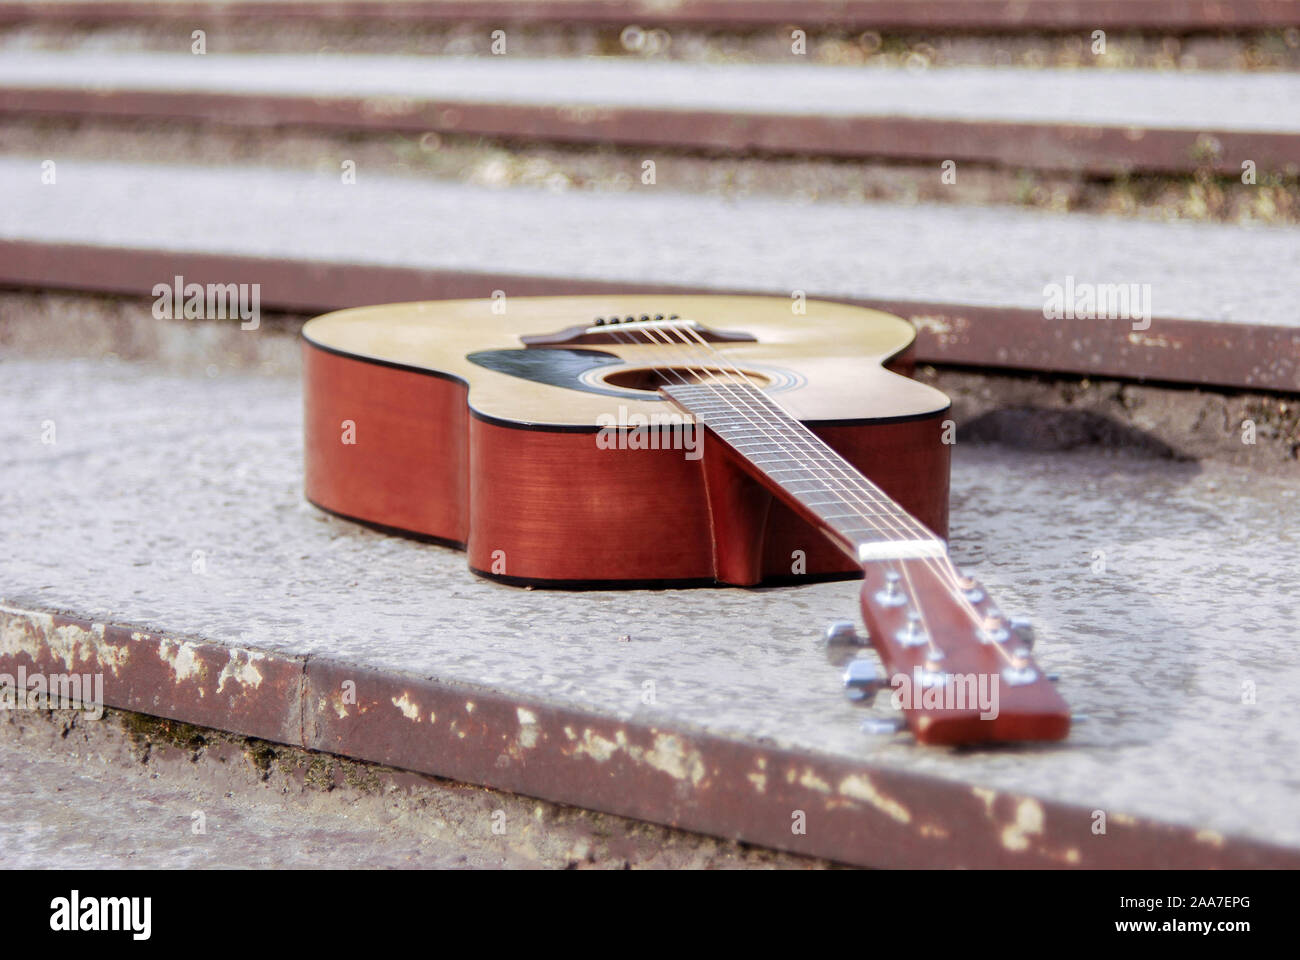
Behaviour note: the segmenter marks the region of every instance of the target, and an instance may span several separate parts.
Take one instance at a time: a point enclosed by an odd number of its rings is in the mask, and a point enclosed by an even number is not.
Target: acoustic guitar
[[[843,679],[850,696],[865,701],[887,688],[918,742],[947,744],[1060,739],[1069,731],[1069,709],[1032,657],[1028,625],[1005,619],[982,586],[953,567],[946,548],[951,423],[947,396],[908,377],[914,330],[899,317],[843,304],[777,298],[645,295],[493,299],[398,304],[337,311],[304,325],[305,491],[310,502],[337,515],[465,550],[473,572],[510,584],[545,587],[747,586],[860,576],[865,641],[848,621],[832,624],[825,642],[848,651],[870,642],[885,669],[862,657],[849,661]]]

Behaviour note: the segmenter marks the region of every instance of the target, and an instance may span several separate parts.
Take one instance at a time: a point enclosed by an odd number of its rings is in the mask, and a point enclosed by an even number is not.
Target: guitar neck
[[[854,661],[846,671],[845,682],[857,694],[883,686],[885,678],[900,698],[903,718],[920,742],[949,744],[1023,740],[1056,740],[1069,730],[1069,709],[1031,657],[1032,634],[1000,613],[979,583],[960,575],[947,556],[946,544],[763,392],[750,384],[712,382],[666,386],[660,389],[734,451],[762,483],[824,532],[863,567],[862,609],[870,640],[886,672],[882,679],[868,661]]]
[[[667,385],[661,391],[726,443],[775,494],[811,521],[855,561],[945,555],[945,544],[834,450],[758,388],[748,383],[714,383]]]

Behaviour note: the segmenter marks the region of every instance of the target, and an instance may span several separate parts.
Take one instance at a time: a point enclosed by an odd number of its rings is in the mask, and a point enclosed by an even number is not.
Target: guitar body
[[[752,584],[861,575],[863,567],[831,543],[812,523],[757,482],[728,450],[657,393],[657,383],[725,357],[940,538],[947,535],[950,446],[942,441],[949,399],[903,375],[914,333],[906,322],[882,312],[813,300],[796,316],[787,298],[642,295],[409,303],[338,311],[304,326],[305,484],[309,501],[343,517],[464,548],[474,572],[514,583],[548,586]],[[603,333],[543,344],[522,341],[603,319],[678,316],[743,339],[721,339],[707,345],[655,344]]]

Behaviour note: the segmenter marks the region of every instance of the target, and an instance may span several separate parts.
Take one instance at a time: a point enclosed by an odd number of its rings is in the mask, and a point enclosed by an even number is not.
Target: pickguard
[[[542,349],[502,349],[478,351],[467,355],[466,359],[479,366],[525,380],[561,387],[587,393],[647,401],[662,401],[661,397],[649,392],[597,386],[581,378],[590,370],[624,363],[621,357],[605,351],[575,348],[546,348]]]

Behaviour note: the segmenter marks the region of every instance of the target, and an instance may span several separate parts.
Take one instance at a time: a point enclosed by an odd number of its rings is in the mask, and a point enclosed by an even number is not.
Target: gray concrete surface
[[[827,863],[415,774],[114,711],[97,721],[74,711],[4,711],[0,713],[0,869],[154,869],[596,868],[823,868]]]
[[[1229,468],[1097,452],[1035,453],[959,442],[954,454],[952,548],[956,561],[984,580],[1008,611],[1032,611],[1041,628],[1040,663],[1059,673],[1070,705],[1093,718],[1060,746],[1028,750],[948,751],[864,736],[817,641],[822,624],[856,609],[852,582],[777,589],[570,593],[524,591],[475,578],[455,551],[375,533],[318,512],[301,498],[299,383],[292,378],[212,371],[208,378],[158,372],[132,363],[7,359],[0,380],[0,600],[273,651],[329,656],[374,667],[463,682],[658,725],[689,724],[744,742],[768,742],[1102,810],[1180,824],[1205,832],[1300,847],[1300,706],[1291,694],[1300,680],[1296,649],[1296,484]],[[646,679],[656,682],[656,703],[641,702]],[[58,442],[40,442],[53,422]]]
[[[0,87],[262,93],[315,97],[336,96],[570,106],[608,106],[841,116],[882,115],[954,120],[1117,125],[1214,130],[1300,132],[1300,75],[1289,73],[1184,73],[1141,71],[1028,70],[964,67],[925,70],[769,64],[716,64],[595,57],[569,60],[498,57],[445,58],[347,55],[136,53],[54,53],[7,50],[0,58]]]
[[[1150,284],[1151,311],[1157,316],[1298,326],[1300,318],[1288,278],[1300,275],[1300,230],[1281,226],[1143,222],[1098,216],[928,205],[815,203],[751,196],[742,205],[723,198],[677,193],[666,182],[621,193],[560,193],[528,188],[496,189],[357,173],[357,183],[345,184],[337,173],[95,163],[34,157],[0,157],[0,238],[412,266],[638,283],[674,283],[778,293],[930,301],[1043,309],[1045,286],[1067,282]],[[56,183],[42,185],[43,161],[55,160]],[[325,161],[338,170],[346,156]]]
[[[0,141],[6,154],[101,162],[202,165],[251,165],[314,170],[342,155],[354,159],[367,176],[390,175],[460,181],[499,187],[518,185],[560,190],[617,190],[639,182],[646,150],[629,145],[581,145],[547,142],[525,144],[462,134],[395,135],[390,131],[283,128],[270,140],[262,128],[83,116],[60,118],[12,115],[0,117]],[[1300,223],[1300,192],[1281,185],[1220,182],[1208,191],[1189,178],[1149,176],[1136,180],[1094,180],[1062,172],[1017,170],[972,164],[964,165],[956,183],[941,183],[932,165],[881,159],[717,155],[679,149],[656,151],[656,177],[675,191],[706,192],[735,199],[753,195],[796,196],[824,201],[986,205],[1111,214],[1134,219],[1280,223]]]
[[[931,22],[903,32],[887,31],[889,43],[872,31],[829,24],[814,15],[801,25],[807,35],[806,62],[833,65],[908,66],[1048,66],[1078,69],[1295,70],[1300,63],[1300,45],[1275,32],[1246,30],[1232,33],[1186,32],[1205,23],[1198,8],[1185,8],[1192,19],[1184,25],[1170,24],[1163,30],[1108,30],[1105,54],[1093,54],[1090,31],[1104,25],[1085,15],[1082,29],[1045,33],[1009,22],[1001,33],[954,31],[941,22]],[[209,50],[214,53],[255,52],[314,53],[329,49],[357,54],[400,54],[426,56],[490,56],[491,37],[483,22],[413,20],[371,16],[258,19],[238,15],[236,6],[225,4],[226,17],[209,25]],[[529,58],[619,55],[724,63],[763,61],[789,63],[792,58],[790,28],[742,23],[731,26],[673,24],[666,50],[659,35],[638,47],[634,34],[625,48],[618,38],[625,25],[648,22],[624,7],[624,23],[597,25],[572,20],[509,24],[509,56]],[[0,50],[175,51],[188,49],[195,14],[183,15],[188,5],[163,3],[159,16],[106,17],[102,23],[53,19],[0,25]]]

